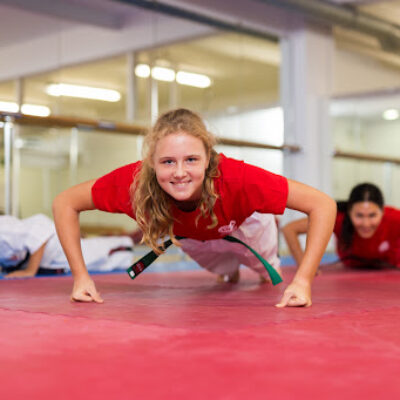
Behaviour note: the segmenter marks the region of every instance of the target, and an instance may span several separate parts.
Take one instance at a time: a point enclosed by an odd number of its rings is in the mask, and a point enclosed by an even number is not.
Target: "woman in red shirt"
[[[369,183],[365,183],[354,186],[347,202],[338,202],[338,211],[334,230],[337,252],[341,262],[348,267],[380,267],[391,266],[400,267],[400,210],[384,205],[383,195],[378,187]],[[303,252],[298,237],[301,234],[306,232],[309,219],[305,218],[288,223],[282,230],[290,250],[296,261],[299,265],[303,256]]]
[[[303,260],[292,282],[286,289],[281,301],[277,306],[311,306],[311,283],[332,231],[336,212],[335,203],[330,197],[310,187],[237,160],[228,158],[214,150],[215,138],[208,132],[202,119],[192,111],[184,109],[176,109],[161,115],[154,126],[145,137],[143,160],[120,168],[96,180],[92,180],[73,187],[58,195],[53,203],[53,211],[58,235],[68,260],[74,279],[74,285],[71,298],[75,301],[103,302],[88,273],[81,252],[79,238],[79,213],[85,210],[98,209],[110,212],[125,213],[137,221],[143,233],[143,240],[157,253],[162,252],[159,241],[168,235],[177,246],[181,245],[176,236],[198,241],[200,246],[203,241],[215,241],[214,253],[228,265],[233,252],[228,251],[218,252],[221,238],[235,235],[256,241],[258,245],[255,251],[261,251],[270,244],[260,231],[263,225],[257,215],[282,213],[286,207],[301,211],[309,215],[308,244]],[[185,251],[184,239],[181,243]]]

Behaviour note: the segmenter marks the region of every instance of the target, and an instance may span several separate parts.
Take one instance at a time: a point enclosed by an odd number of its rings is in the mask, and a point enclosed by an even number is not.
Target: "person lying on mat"
[[[338,211],[334,231],[336,242],[337,253],[342,264],[348,267],[387,267],[391,266],[400,267],[400,210],[392,207],[384,206],[383,195],[378,187],[370,183],[363,183],[354,187],[351,192],[349,198],[346,202],[338,202]],[[287,224],[282,230],[290,250],[298,265],[300,265],[304,255],[298,236],[307,232],[309,222],[306,217]]]
[[[240,264],[244,264],[264,276],[268,276],[253,253],[239,243],[229,242],[221,238],[240,239],[254,250],[275,262],[277,237],[272,216],[267,214],[282,214],[286,207],[299,210],[309,215],[308,243],[305,255],[292,282],[286,289],[278,306],[311,306],[311,283],[332,232],[336,213],[336,204],[329,196],[313,188],[218,153],[214,150],[215,138],[207,129],[200,116],[188,109],[177,109],[162,114],[144,139],[144,160],[121,167],[100,178],[77,185],[59,194],[53,202],[53,210],[57,231],[74,277],[74,283],[71,297],[73,301],[103,301],[87,271],[80,247],[79,235],[79,213],[85,210],[98,209],[110,212],[125,213],[136,220],[143,233],[143,241],[157,253],[164,252],[160,240],[169,236],[174,244],[180,246],[202,266],[236,281]],[[176,236],[186,238],[179,241]]]
[[[25,219],[20,219],[10,216],[0,216],[0,266],[6,278],[32,277],[38,273],[48,273],[65,272],[68,268],[68,264],[57,236],[53,221],[45,215],[38,214]],[[80,241],[86,266],[90,270],[109,271],[119,268],[127,268],[133,262],[133,239],[128,236],[107,236],[103,237],[84,238]]]

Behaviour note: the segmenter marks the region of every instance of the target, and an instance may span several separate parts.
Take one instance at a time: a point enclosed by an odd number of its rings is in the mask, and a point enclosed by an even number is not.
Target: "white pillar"
[[[14,126],[12,149],[12,169],[11,200],[11,214],[15,217],[19,217],[20,209],[20,178],[21,164],[20,141],[20,126],[16,124]]]
[[[12,159],[14,143],[14,128],[13,119],[10,117],[6,117],[4,127],[4,167],[5,197],[4,199],[5,209],[4,211],[6,215],[12,215],[12,188],[13,190],[12,181]]]
[[[150,75],[149,79],[150,83],[150,113],[151,125],[153,125],[156,121],[159,115],[159,100],[158,83],[156,79],[155,79]]]
[[[307,27],[304,27],[293,31],[281,40],[282,63],[281,68],[281,100],[284,113],[285,135],[285,142],[299,145],[302,149],[300,153],[286,154],[284,162],[284,174],[289,178],[297,180],[317,188],[329,194],[332,193],[331,165],[332,161],[332,146],[330,124],[329,105],[333,76],[332,72],[334,45],[331,31]]]
[[[24,102],[24,81],[22,77],[19,78],[15,80],[15,97],[17,101],[18,107],[18,111],[21,112],[22,110],[22,106]]]
[[[13,136],[12,159],[12,179],[11,210],[11,214],[16,217],[19,217],[20,209],[20,174],[21,166],[20,141],[20,125],[15,124],[13,128]],[[22,113],[22,105],[24,104],[25,90],[25,86],[24,79],[20,77],[15,82],[15,97],[17,101],[18,107],[18,112]]]
[[[127,77],[126,84],[126,119],[129,123],[135,121],[136,115],[136,100],[135,96],[136,88],[135,63],[135,55],[132,51],[127,54],[127,72],[126,79]]]
[[[176,78],[174,81],[170,82],[169,87],[169,109],[173,109],[177,108],[178,104],[178,89],[179,91],[177,80],[176,82]]]
[[[70,130],[69,163],[69,185],[72,186],[77,184],[78,178],[78,173],[79,151],[79,132],[78,128],[74,127]]]

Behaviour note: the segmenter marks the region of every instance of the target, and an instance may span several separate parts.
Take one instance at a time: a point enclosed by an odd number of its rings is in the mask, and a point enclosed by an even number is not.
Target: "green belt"
[[[283,280],[280,276],[272,266],[259,254],[253,249],[249,246],[240,240],[232,236],[227,235],[222,239],[226,240],[230,242],[240,243],[252,252],[262,264],[266,269],[271,279],[273,285],[279,284]],[[150,265],[160,256],[153,251],[151,251],[144,256],[130,267],[127,270],[128,273],[131,279],[134,279]],[[163,248],[166,249],[172,244],[172,240],[168,239],[163,243]],[[185,239],[185,237],[176,236],[177,240]]]

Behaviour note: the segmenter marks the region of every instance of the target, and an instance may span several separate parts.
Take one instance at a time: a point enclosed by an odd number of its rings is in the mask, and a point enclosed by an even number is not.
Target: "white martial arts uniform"
[[[252,252],[239,243],[234,243],[221,239],[202,241],[191,239],[185,239],[181,241],[183,251],[187,254],[201,266],[214,273],[222,275],[233,275],[241,265],[248,267],[269,280],[269,274]],[[251,247],[279,271],[280,263],[278,256],[278,232],[275,217],[271,214],[262,214],[255,212],[240,225],[237,230],[233,231],[230,235],[239,239]]]
[[[33,255],[45,242],[46,244],[40,267],[48,269],[69,269],[67,260],[57,236],[53,221],[45,215],[38,214],[31,217],[21,220],[11,216],[0,216],[0,265],[7,268],[19,265],[27,257],[28,253]],[[127,236],[111,236],[107,237],[98,237],[81,239],[82,252],[88,271],[110,271],[119,268],[128,268],[133,262],[133,250],[116,251],[109,255],[111,250],[121,247],[128,247],[133,249],[133,243],[131,238]]]

